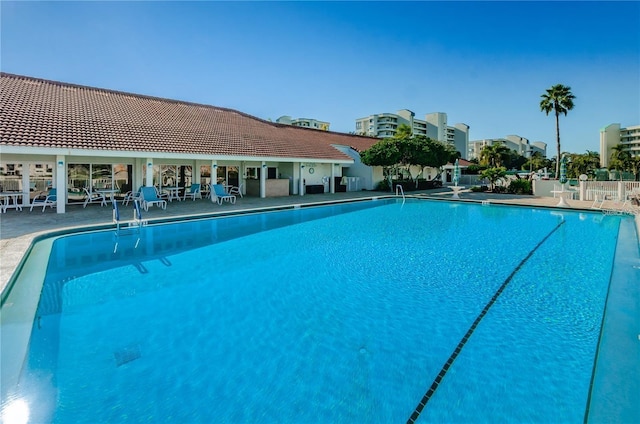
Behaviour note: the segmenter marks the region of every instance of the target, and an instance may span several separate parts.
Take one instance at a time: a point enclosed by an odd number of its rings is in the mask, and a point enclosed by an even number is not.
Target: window
[[[259,167],[246,167],[245,170],[245,178],[248,179],[259,179],[260,177],[260,171]]]

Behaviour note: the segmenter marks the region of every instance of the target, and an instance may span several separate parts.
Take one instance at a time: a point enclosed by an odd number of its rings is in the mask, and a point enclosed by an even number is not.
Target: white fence
[[[594,200],[596,196],[615,201],[624,201],[628,195],[634,190],[640,190],[640,182],[630,181],[585,181],[580,183],[580,200]]]
[[[591,201],[597,196],[602,198],[606,197],[608,200],[619,201],[624,201],[629,193],[633,190],[640,190],[640,182],[630,181],[581,181],[579,186],[570,186],[568,182],[564,187],[567,190],[572,190],[576,192],[576,199]],[[533,185],[533,195],[545,197],[554,197],[553,191],[558,191],[560,185],[557,180],[534,180]]]

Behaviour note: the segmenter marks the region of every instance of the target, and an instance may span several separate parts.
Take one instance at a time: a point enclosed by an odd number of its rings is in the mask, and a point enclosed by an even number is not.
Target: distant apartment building
[[[531,143],[528,139],[517,135],[509,135],[503,138],[498,138],[477,140],[469,142],[469,148],[468,159],[480,159],[481,152],[484,147],[492,145],[496,143],[503,143],[508,148],[527,158],[531,157],[532,154],[536,152],[540,153],[544,157],[546,157],[546,152],[547,144],[540,141]]]
[[[282,116],[276,120],[276,122],[288,125],[317,129],[325,131],[329,131],[330,124],[329,122],[319,121],[315,119],[305,118],[298,118],[294,119],[289,116]]]
[[[392,137],[396,134],[399,125],[405,124],[412,128],[413,135],[424,135],[436,140],[452,144],[464,157],[468,149],[469,135],[469,126],[463,123],[459,123],[452,126],[447,126],[447,117],[446,113],[437,112],[426,114],[424,120],[415,118],[415,113],[407,109],[403,109],[393,113],[384,113],[372,115],[362,118],[356,119],[356,134],[383,138]]]
[[[622,128],[620,124],[610,124],[600,130],[600,161],[601,167],[605,168],[609,166],[610,161],[613,148],[619,144],[624,145],[624,150],[629,152],[634,157],[640,156],[640,125],[638,125]]]

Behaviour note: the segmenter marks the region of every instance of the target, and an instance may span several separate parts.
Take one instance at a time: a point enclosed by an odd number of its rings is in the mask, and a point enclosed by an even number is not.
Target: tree
[[[402,139],[411,137],[413,132],[411,127],[408,125],[403,123],[398,126],[396,132],[394,136],[394,138]]]
[[[421,135],[398,138],[394,137],[381,140],[370,148],[362,152],[360,156],[363,164],[370,166],[382,166],[384,175],[390,178],[394,170],[400,166],[405,168],[411,180],[415,179],[411,174],[411,166],[417,166],[420,170],[418,176],[421,175],[425,167],[429,166],[439,168],[449,162],[454,160],[458,153],[452,145],[428,138],[428,137]]]
[[[480,176],[489,180],[490,184],[490,190],[493,191],[496,183],[500,180],[506,178],[506,169],[503,167],[491,167],[493,168],[488,168],[483,171]]]
[[[524,164],[521,169],[528,169],[533,172],[535,172],[546,167],[548,168],[550,165],[550,161],[541,154],[538,150],[532,153],[530,158]]]
[[[381,166],[383,169],[383,175],[389,179],[389,185],[391,188],[391,177],[393,169],[395,168],[400,161],[400,152],[395,139],[382,139],[366,150],[360,153],[362,163],[369,166]]]
[[[555,112],[557,145],[557,158],[561,158],[561,149],[559,123],[559,115],[563,113],[566,117],[568,111],[573,109],[574,105],[573,101],[575,97],[571,92],[571,88],[561,84],[557,84],[546,90],[545,94],[541,95],[540,107],[548,116],[551,111]],[[556,160],[555,174],[556,178],[559,178],[559,173],[560,161]]]
[[[610,160],[609,170],[615,170],[620,171],[621,176],[623,171],[627,171],[631,169],[631,154],[626,149],[623,144],[618,144],[612,148],[612,152]]]
[[[481,164],[486,165],[490,167],[499,167],[501,166],[510,159],[511,153],[510,149],[505,145],[501,142],[496,142],[496,143],[489,145],[484,146],[480,153]]]
[[[630,161],[630,170],[634,175],[634,180],[638,182],[638,176],[640,173],[640,156],[636,156],[632,157]]]
[[[587,150],[587,154],[568,154],[570,158],[567,171],[568,178],[576,178],[583,174],[590,176],[594,176],[596,171],[599,167],[600,160],[597,152]]]

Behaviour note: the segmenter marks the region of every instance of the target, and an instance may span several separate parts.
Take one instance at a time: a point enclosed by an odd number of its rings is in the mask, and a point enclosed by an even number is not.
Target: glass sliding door
[[[92,164],[91,169],[92,181],[91,188],[92,190],[109,189],[115,189],[118,187],[114,187],[112,171],[112,164]]]
[[[123,198],[126,193],[133,190],[133,166],[126,164],[113,164],[113,179],[115,186],[114,188],[118,188],[119,192],[115,194],[115,197]]]
[[[239,179],[239,167],[235,166],[231,166],[227,167],[227,180],[229,185],[232,186],[238,187],[240,182]]]
[[[67,177],[67,187],[68,195],[67,199],[68,203],[79,203],[84,201],[85,197],[84,188],[89,189],[91,185],[90,182],[90,175],[91,164],[68,164]]]

